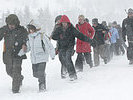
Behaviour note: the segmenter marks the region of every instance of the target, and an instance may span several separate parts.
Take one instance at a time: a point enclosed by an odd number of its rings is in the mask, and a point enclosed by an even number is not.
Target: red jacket
[[[91,25],[89,23],[85,22],[84,23],[80,25],[78,24],[77,23],[76,27],[80,32],[89,37],[92,39],[93,39],[95,32],[93,28],[92,26],[91,28]],[[91,52],[91,47],[89,43],[81,41],[82,40],[77,39],[76,52],[78,53],[82,53]]]

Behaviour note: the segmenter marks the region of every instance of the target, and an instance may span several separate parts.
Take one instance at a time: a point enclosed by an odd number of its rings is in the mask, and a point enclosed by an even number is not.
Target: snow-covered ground
[[[88,65],[84,65],[84,72],[82,73],[78,73],[78,78],[75,82],[71,82],[70,83],[69,78],[65,79],[61,79],[60,76],[60,63],[58,59],[58,55],[53,62],[50,58],[49,64],[48,62],[46,71],[47,75],[47,92],[42,93],[38,93],[38,83],[37,79],[32,76],[32,69],[28,53],[28,60],[24,60],[23,63],[22,68],[23,68],[22,72],[25,78],[24,77],[23,85],[21,89],[21,93],[17,94],[12,94],[11,89],[11,83],[12,81],[10,77],[6,74],[5,67],[2,61],[2,50],[1,48],[0,58],[0,62],[1,66],[0,71],[0,100],[133,100],[133,66],[129,65],[126,56],[127,55],[114,57],[114,58],[111,62],[106,65],[102,62],[101,61],[101,66],[90,69]],[[73,58],[73,61],[75,61],[76,55],[76,53]],[[2,49],[2,42],[0,42],[0,46]]]

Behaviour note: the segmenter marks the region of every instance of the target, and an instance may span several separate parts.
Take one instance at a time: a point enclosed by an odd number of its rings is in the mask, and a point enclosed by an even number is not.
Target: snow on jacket
[[[116,40],[120,38],[119,37],[118,30],[117,29],[112,27],[110,30],[110,31],[112,34],[111,38],[110,39],[111,43],[116,43],[118,41]]]
[[[27,51],[26,52],[32,51],[31,52],[31,60],[32,64],[35,64],[43,62],[47,62],[49,57],[49,53],[51,57],[53,60],[55,56],[55,50],[53,46],[50,41],[44,33],[43,37],[43,41],[45,45],[45,52],[42,47],[41,37],[41,33],[39,32],[35,32],[37,33],[30,34],[28,35],[29,39],[27,42]],[[19,53],[20,56],[24,54],[23,50],[21,48],[21,51]]]
[[[95,32],[93,28],[92,26],[91,28],[91,25],[89,23],[85,22],[82,24],[77,24],[76,27],[78,30],[86,36],[91,38],[92,39],[93,39]],[[90,44],[79,39],[77,39],[76,52],[79,53],[91,52],[91,48]]]

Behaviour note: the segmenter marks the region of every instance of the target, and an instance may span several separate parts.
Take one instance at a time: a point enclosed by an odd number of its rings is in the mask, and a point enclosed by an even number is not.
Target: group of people
[[[55,26],[52,33],[50,37],[49,37],[41,32],[35,25],[31,24],[27,24],[27,29],[20,25],[20,22],[18,18],[15,14],[10,14],[6,19],[6,25],[0,28],[0,41],[4,38],[3,61],[6,67],[6,71],[8,75],[12,78],[12,92],[15,93],[19,93],[20,91],[20,87],[22,83],[24,77],[21,73],[22,67],[21,69],[22,61],[22,60],[27,58],[26,53],[30,51],[31,53],[31,60],[33,72],[33,76],[37,78],[38,78],[39,86],[39,91],[41,92],[46,90],[46,74],[45,72],[46,64],[48,60],[50,54],[52,61],[56,57],[54,56],[58,54],[59,60],[61,63],[61,77],[62,79],[66,78],[67,73],[69,75],[70,81],[73,81],[77,79],[77,72],[82,72],[84,63],[85,61],[88,65],[89,63],[90,68],[99,66],[100,64],[100,55],[106,65],[112,58],[114,54],[117,55],[124,54],[126,49],[127,50],[127,54],[128,60],[131,62],[128,64],[133,64],[133,9],[129,9],[128,12],[128,17],[123,21],[122,28],[121,28],[119,24],[118,26],[116,21],[107,25],[106,21],[103,21],[100,25],[97,18],[92,19],[92,27],[89,23],[89,20],[82,15],[78,15],[78,23],[74,26],[66,15],[60,15],[55,18]],[[74,48],[75,44],[76,45],[76,49],[77,57],[74,65],[73,60],[72,62],[72,57],[75,51]],[[50,41],[51,39],[55,40],[57,42],[56,47],[55,49]],[[93,47],[94,58],[94,62],[93,64],[92,56],[91,51],[92,53],[92,48]],[[126,35],[128,40],[129,46],[127,47],[125,43],[126,39]]]

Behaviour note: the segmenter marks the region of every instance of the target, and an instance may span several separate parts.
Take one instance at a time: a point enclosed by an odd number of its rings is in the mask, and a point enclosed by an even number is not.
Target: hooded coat
[[[67,31],[64,31],[62,26],[55,29],[55,30],[52,36],[52,39],[57,40],[58,40],[58,45],[59,43],[58,49],[67,49],[73,46],[74,48],[75,42],[75,37],[79,38],[79,39],[84,41],[87,42],[91,42],[91,39],[84,35],[82,34],[84,33],[79,32],[70,22],[69,18],[65,15],[64,14],[61,18],[60,22],[62,23],[63,22],[67,22],[69,25],[67,29],[65,30]]]

